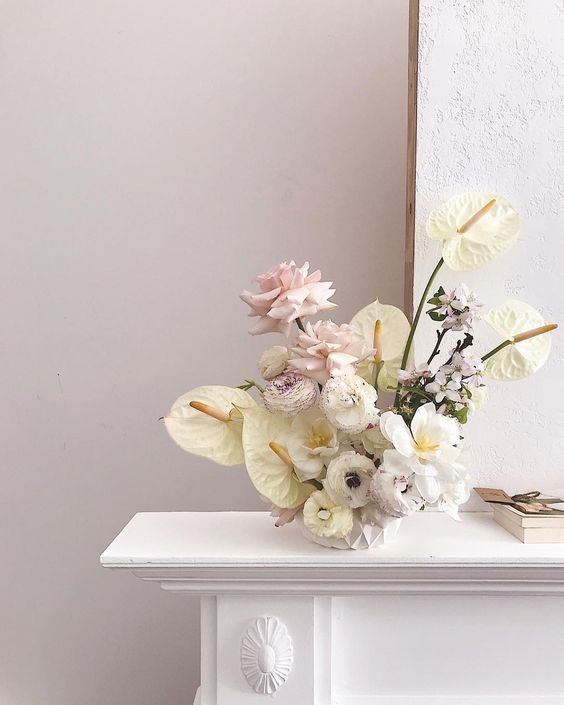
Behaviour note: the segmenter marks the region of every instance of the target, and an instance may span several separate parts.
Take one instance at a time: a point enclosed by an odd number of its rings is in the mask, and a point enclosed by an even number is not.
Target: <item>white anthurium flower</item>
[[[333,501],[340,505],[355,508],[361,507],[368,503],[371,479],[376,469],[374,463],[367,457],[352,450],[344,452],[332,459],[327,468],[327,475],[323,482],[324,488]]]
[[[337,453],[339,449],[339,443],[337,431],[327,420],[318,407],[314,407],[296,415],[292,420],[287,445],[288,453],[293,463],[297,477],[302,481],[318,478],[325,466]]]
[[[382,304],[377,300],[359,311],[352,319],[350,324],[363,338],[368,346],[377,348],[376,357],[363,360],[357,364],[357,373],[372,385],[374,381],[377,361],[381,361],[380,371],[378,375],[378,386],[380,390],[386,391],[397,386],[397,377],[406,343],[410,330],[410,324],[403,311],[392,305]],[[375,333],[376,321],[380,321],[380,330]],[[407,363],[411,364],[413,357],[412,352]]]
[[[498,380],[515,380],[522,379],[539,370],[548,358],[551,347],[551,335],[544,333],[508,345],[487,359],[484,374],[489,377]],[[525,332],[539,328],[544,326],[545,322],[541,314],[527,303],[516,300],[510,300],[489,311],[483,318],[504,340],[513,339]]]
[[[315,535],[325,538],[333,538],[338,539],[343,538],[349,534],[353,527],[353,512],[351,508],[342,506],[334,502],[325,491],[320,490],[312,493],[305,503],[303,510],[303,520],[305,527]]]
[[[227,466],[242,464],[244,460],[242,444],[242,429],[243,425],[241,410],[256,407],[256,403],[248,393],[240,389],[216,385],[196,387],[176,400],[168,414],[163,417],[166,429],[174,441],[187,452],[210,459],[219,464]]]
[[[293,464],[286,450],[290,429],[290,418],[280,413],[273,413],[261,407],[245,409],[242,439],[246,466],[250,478],[258,492],[266,497],[278,507],[283,509],[299,507],[315,489],[313,485],[301,483],[294,472]]]
[[[432,239],[442,241],[443,245],[442,257],[450,269],[457,271],[466,271],[475,270],[492,261],[507,252],[514,244],[519,234],[520,220],[517,213],[505,198],[488,193],[462,193],[454,196],[430,213],[426,227],[427,235]]]
[[[438,414],[434,404],[430,402],[418,408],[412,420],[410,429],[401,416],[392,412],[382,413],[380,425],[383,435],[393,444],[394,449],[384,451],[383,458],[382,471],[404,476],[415,474],[414,482],[417,489],[425,501],[431,503],[436,502],[440,495],[441,481],[456,481],[462,468],[457,461],[460,451],[456,446],[460,440],[459,423],[453,418]]]

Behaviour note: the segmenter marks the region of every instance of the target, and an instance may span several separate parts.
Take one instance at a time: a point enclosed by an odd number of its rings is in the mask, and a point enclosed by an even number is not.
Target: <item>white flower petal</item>
[[[500,196],[487,193],[465,193],[454,196],[431,213],[426,225],[427,235],[432,239],[443,241],[443,257],[448,267],[457,271],[475,270],[502,255],[510,249],[519,235],[520,223],[519,216],[506,199]],[[457,232],[473,215],[489,202],[493,198],[497,199],[495,205],[464,233]]]
[[[415,480],[415,484],[420,494],[426,502],[433,503],[438,500],[440,493],[440,485],[435,476],[416,475]]]
[[[168,415],[164,417],[165,427],[172,438],[181,448],[187,452],[210,459],[219,464],[227,466],[242,464],[244,460],[241,437],[243,423],[239,415],[233,415],[234,407],[244,409],[255,407],[256,403],[250,395],[243,390],[216,385],[197,387],[181,396],[173,405]],[[192,401],[201,402],[233,416],[232,420],[228,422],[220,421],[189,406]]]
[[[386,412],[381,416],[380,427],[383,434],[403,456],[410,457],[414,454],[413,441],[413,437],[407,425],[401,416],[392,412]]]
[[[382,347],[381,355],[384,362],[378,378],[378,386],[383,392],[397,385],[397,372],[401,365],[401,360],[411,325],[402,310],[392,305],[382,304],[377,300],[359,311],[352,319],[350,324],[364,339],[367,345],[372,348],[375,322],[379,319],[382,323],[382,329],[381,333]],[[374,374],[374,364],[364,360],[358,367],[358,372],[367,382],[372,383]],[[410,355],[410,363],[413,355]]]
[[[487,360],[484,372],[488,377],[499,380],[516,380],[524,378],[532,374],[542,367],[548,358],[551,347],[551,333],[546,333],[521,342],[507,346]],[[544,325],[545,321],[539,312],[527,303],[516,300],[510,300],[490,311],[482,318],[504,339],[509,339],[518,334]]]
[[[265,496],[280,508],[291,508],[300,506],[315,488],[310,484],[302,484],[297,478],[293,470],[274,453],[269,445],[272,441],[286,447],[290,426],[290,418],[278,413],[272,413],[260,407],[245,410],[243,429],[243,445],[247,470],[250,478],[259,493]]]

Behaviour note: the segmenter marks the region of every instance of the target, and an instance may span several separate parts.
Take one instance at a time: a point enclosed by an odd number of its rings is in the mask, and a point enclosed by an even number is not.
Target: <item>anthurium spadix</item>
[[[163,419],[168,432],[174,441],[185,451],[210,459],[221,465],[228,466],[238,465],[244,463],[244,456],[242,444],[243,410],[255,407],[256,403],[248,393],[240,389],[216,385],[197,387],[181,396],[173,405],[170,411]]]
[[[357,373],[370,383],[374,383],[376,373],[379,369],[377,382],[379,390],[386,391],[397,386],[397,373],[402,361],[402,356],[410,330],[410,324],[404,313],[393,305],[382,304],[377,300],[359,311],[352,319],[350,324],[365,340],[368,346],[376,348],[376,355],[359,362],[357,368]]]
[[[488,193],[463,193],[453,197],[431,212],[426,225],[426,233],[431,239],[443,241],[442,257],[449,268],[456,271],[466,271],[475,270],[501,256],[511,248],[519,235],[520,221],[518,214],[505,198]]]
[[[489,311],[483,318],[500,336],[504,342],[482,358],[486,361],[484,373],[489,377],[499,380],[516,380],[524,378],[536,372],[546,361],[550,353],[551,339],[549,332],[557,327],[555,324],[546,324],[541,314],[529,304],[516,300],[510,300]]]
[[[279,508],[292,508],[301,506],[316,488],[311,484],[300,482],[295,474],[293,465],[286,448],[290,431],[290,417],[270,412],[264,408],[258,407],[244,410],[243,443],[246,467],[250,478],[258,492],[270,500]]]

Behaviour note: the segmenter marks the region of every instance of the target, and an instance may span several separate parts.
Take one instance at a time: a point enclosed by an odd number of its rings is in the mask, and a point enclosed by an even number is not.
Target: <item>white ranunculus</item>
[[[289,352],[286,347],[276,345],[263,352],[259,360],[259,367],[262,377],[266,380],[270,380],[285,371],[287,367],[289,356]]]
[[[378,396],[376,390],[363,379],[356,375],[346,375],[329,379],[323,387],[320,400],[320,407],[330,423],[338,429],[353,434],[359,433],[378,422],[379,411],[376,405]]]
[[[324,488],[333,501],[340,505],[355,508],[362,507],[368,502],[371,479],[375,471],[375,465],[369,458],[354,451],[346,451],[331,460],[327,468],[327,475],[323,482]]]
[[[296,415],[292,421],[288,438],[287,449],[294,466],[296,474],[301,481],[318,478],[324,467],[339,450],[339,443],[336,429],[330,424],[319,408],[314,407]]]
[[[462,468],[457,461],[460,451],[456,446],[460,441],[459,424],[455,419],[438,414],[434,403],[427,403],[417,409],[409,428],[401,416],[392,412],[386,412],[382,415],[380,425],[383,435],[392,442],[394,449],[384,451],[382,470],[396,475],[409,476],[415,472],[415,486],[426,502],[433,503],[437,501],[441,492],[441,481],[457,481]]]
[[[308,377],[292,371],[288,371],[278,375],[269,381],[264,390],[263,399],[266,408],[273,413],[280,412],[288,416],[292,416],[315,405],[319,397],[319,391],[317,383]]]
[[[442,256],[447,266],[454,271],[467,271],[477,269],[507,252],[514,244],[519,234],[520,225],[519,216],[505,198],[484,193],[463,193],[453,197],[431,212],[426,225],[427,235],[432,239],[442,241],[443,245]]]
[[[382,391],[387,391],[397,385],[398,375],[403,353],[410,330],[410,324],[403,311],[393,305],[383,304],[377,300],[359,311],[352,319],[350,324],[352,328],[356,330],[371,348],[374,344],[374,330],[376,321],[380,320],[381,328],[379,339],[379,349],[376,353],[376,358],[382,362],[378,376],[378,388]],[[357,373],[370,383],[374,381],[376,366],[375,357],[362,359],[357,365]],[[408,362],[412,361],[413,355],[411,351]]]
[[[384,513],[397,518],[405,517],[420,509],[424,502],[415,485],[415,476],[396,475],[379,470],[373,476],[370,487],[370,497],[381,509]]]
[[[325,538],[343,538],[349,534],[353,527],[353,511],[348,507],[341,506],[332,501],[327,492],[321,490],[313,493],[306,501],[303,508],[303,520],[305,527],[315,535]]]
[[[216,385],[209,385],[195,388],[181,396],[173,405],[169,413],[163,417],[166,429],[174,441],[187,452],[210,459],[219,464],[229,466],[244,463],[244,457],[241,437],[243,424],[241,410],[256,407],[256,403],[248,393],[240,389]],[[195,404],[200,408],[190,405]]]
[[[488,377],[498,380],[516,380],[524,378],[536,372],[547,361],[551,347],[551,336],[548,332],[507,346],[502,349],[487,360],[484,373]],[[490,311],[482,318],[501,336],[502,340],[514,338],[517,334],[543,326],[545,322],[541,314],[528,304],[517,300],[510,300]]]

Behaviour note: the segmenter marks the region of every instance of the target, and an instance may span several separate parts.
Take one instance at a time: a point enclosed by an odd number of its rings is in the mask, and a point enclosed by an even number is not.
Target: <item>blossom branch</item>
[[[432,361],[440,352],[440,346],[445,336],[449,329],[442,329],[437,331],[437,340],[434,348],[432,352],[427,361],[428,366]]]

